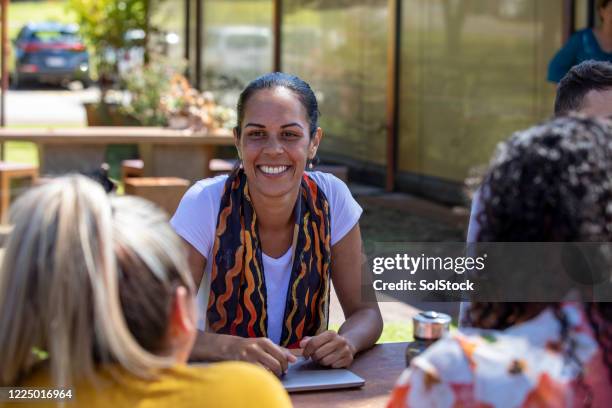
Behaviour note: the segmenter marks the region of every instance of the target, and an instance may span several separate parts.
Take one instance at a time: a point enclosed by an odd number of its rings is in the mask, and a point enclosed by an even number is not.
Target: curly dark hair
[[[477,242],[612,242],[612,122],[577,116],[553,119],[554,120],[514,134],[506,141],[500,144],[482,183],[483,192],[480,196],[481,211],[476,216],[481,227],[477,238]],[[561,324],[561,338],[568,343],[568,358],[582,368],[573,351],[572,341],[568,335],[567,324],[560,303],[496,303],[472,302],[468,316],[470,323],[476,327],[501,330],[533,317],[549,306]],[[612,303],[585,303],[584,308],[601,349],[612,382]]]

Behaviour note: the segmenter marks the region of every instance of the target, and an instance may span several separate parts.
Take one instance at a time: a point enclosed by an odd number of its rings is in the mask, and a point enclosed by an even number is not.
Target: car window
[[[75,33],[71,32],[61,31],[35,31],[30,34],[30,40],[34,41],[43,42],[75,42],[80,41],[78,37]]]

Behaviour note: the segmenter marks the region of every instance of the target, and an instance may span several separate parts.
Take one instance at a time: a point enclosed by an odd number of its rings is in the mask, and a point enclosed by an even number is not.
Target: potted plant
[[[168,92],[162,96],[161,103],[161,107],[168,119],[168,126],[174,128],[200,130],[229,127],[235,124],[236,113],[233,109],[217,105],[212,92],[200,92],[191,86],[185,77],[181,75],[174,75],[170,82]]]

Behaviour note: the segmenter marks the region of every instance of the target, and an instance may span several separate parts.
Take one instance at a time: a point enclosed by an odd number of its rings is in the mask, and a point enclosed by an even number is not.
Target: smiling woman
[[[200,333],[192,355],[194,359],[219,360],[244,360],[258,363],[280,375],[294,358],[287,348],[302,348],[305,355],[326,366],[343,367],[350,365],[356,353],[374,344],[382,329],[382,321],[377,304],[362,302],[361,237],[358,222],[362,211],[343,182],[329,174],[306,170],[314,159],[323,134],[318,124],[319,113],[316,98],[309,85],[297,77],[281,73],[271,73],[256,79],[242,92],[238,104],[238,123],[233,131],[241,165],[229,175],[200,181],[187,192],[171,222],[176,231],[188,244],[193,275],[200,288],[201,307],[207,311],[206,331]],[[330,289],[330,282],[334,285],[347,320],[337,332],[327,330]]]

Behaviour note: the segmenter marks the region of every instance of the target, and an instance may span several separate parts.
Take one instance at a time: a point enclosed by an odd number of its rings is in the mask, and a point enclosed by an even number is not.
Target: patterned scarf
[[[208,325],[216,333],[236,335],[243,337],[267,337],[267,297],[263,267],[261,244],[258,237],[257,219],[249,194],[247,178],[242,169],[237,169],[227,178],[218,216],[213,251],[211,284],[207,316]],[[327,329],[329,300],[330,261],[331,257],[329,204],[325,195],[308,175],[304,173],[301,183],[300,191],[295,210],[296,221],[294,230],[292,268],[286,303],[280,344],[285,347],[297,347],[304,336],[313,336]]]

